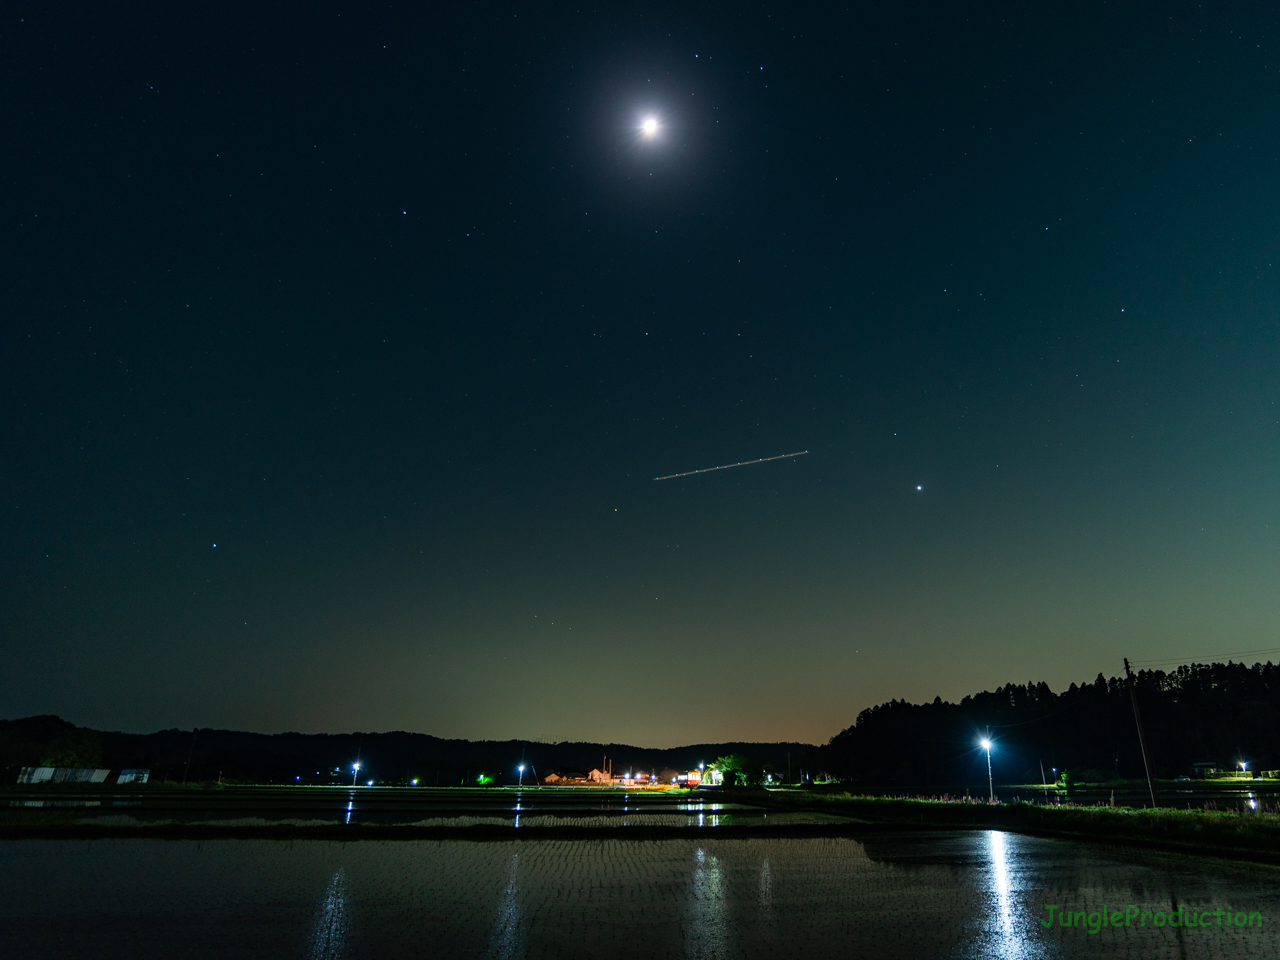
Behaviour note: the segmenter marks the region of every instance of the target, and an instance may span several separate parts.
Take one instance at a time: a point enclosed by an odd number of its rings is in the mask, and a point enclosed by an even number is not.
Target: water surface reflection
[[[983,954],[1003,960],[1035,960],[1046,955],[1045,944],[1033,936],[1036,931],[1028,929],[1026,918],[1035,914],[1034,906],[1024,903],[1018,895],[1022,889],[1016,878],[1022,836],[998,831],[986,831],[985,836],[990,861],[989,876],[990,900],[991,907],[983,929],[978,938]]]
[[[522,932],[523,909],[519,897],[518,871],[519,861],[519,853],[513,853],[510,858],[507,882],[499,900],[496,921],[491,935],[489,949],[486,955],[497,960],[513,960],[524,955],[524,946]]]
[[[348,935],[348,883],[345,871],[339,868],[332,876],[318,907],[311,936],[309,954],[310,960],[339,960],[346,955]]]
[[[702,960],[730,957],[730,929],[726,880],[718,858],[700,847],[694,853],[695,863],[685,941],[687,957]]]
[[[299,956],[322,960],[448,956],[450,960],[589,959],[621,957],[843,960],[953,960],[974,957],[1015,960],[1134,957],[1191,960],[1280,957],[1280,871],[1272,868],[1145,851],[978,831],[784,839],[590,840],[276,842],[259,840],[74,842],[28,841],[0,843],[0,957],[126,959],[156,955],[156,944],[181,944],[181,956],[214,960]],[[1171,902],[1199,910],[1230,906],[1262,912],[1264,927],[1229,932],[1132,926],[1096,931],[1042,926],[1045,902],[1076,911],[1133,905],[1167,911]]]

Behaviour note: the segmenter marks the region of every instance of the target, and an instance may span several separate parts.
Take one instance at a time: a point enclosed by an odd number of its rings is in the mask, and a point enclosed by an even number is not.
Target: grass
[[[868,797],[845,794],[826,796],[819,801],[831,811],[863,822],[935,829],[1003,829],[1045,835],[1139,843],[1220,855],[1244,856],[1250,859],[1280,860],[1280,814],[1272,812],[1244,812],[1232,810],[1115,807],[1071,804],[989,803],[978,801]]]

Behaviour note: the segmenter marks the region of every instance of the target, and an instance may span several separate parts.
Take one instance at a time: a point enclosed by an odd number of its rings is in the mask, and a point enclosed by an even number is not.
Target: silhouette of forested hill
[[[918,705],[895,699],[861,711],[854,724],[820,747],[799,743],[723,743],[654,750],[619,744],[449,740],[418,733],[273,734],[206,729],[134,734],[87,730],[50,715],[0,722],[0,763],[12,783],[20,766],[37,764],[152,769],[154,779],[199,781],[217,779],[312,783],[351,782],[351,763],[360,758],[362,778],[395,783],[417,778],[426,785],[471,784],[482,771],[502,783],[514,782],[521,761],[539,773],[585,773],[609,758],[614,770],[686,770],[732,752],[759,759],[779,774],[829,773],[856,788],[934,791],[986,783],[986,754],[977,744],[987,734],[994,744],[991,759],[997,783],[1038,783],[1065,768],[1081,781],[1145,776],[1129,691],[1124,678],[1097,675],[1096,681],[1055,693],[1044,683],[1010,684],[951,703],[939,699]],[[1158,777],[1190,774],[1194,762],[1207,761],[1226,771],[1247,760],[1249,770],[1280,769],[1280,665],[1227,662],[1136,673],[1135,689]]]
[[[608,759],[616,775],[628,770],[687,770],[733,752],[759,759],[785,774],[790,753],[793,762],[816,749],[811,743],[739,743],[699,744],[667,749],[649,749],[620,744],[457,740],[405,732],[332,734],[266,734],[212,729],[170,730],[141,734],[87,730],[52,715],[0,722],[0,765],[7,767],[7,782],[13,782],[21,766],[53,765],[151,769],[153,780],[207,781],[216,779],[284,783],[352,782],[352,763],[360,758],[360,779],[394,783],[415,779],[426,785],[473,784],[478,773],[486,773],[498,783],[516,783],[516,765],[526,763],[525,783],[536,769],[539,778],[553,771],[586,773]]]
[[[1041,763],[1050,779],[1052,768],[1069,769],[1077,779],[1142,778],[1144,770],[1129,691],[1123,677],[1104,678],[1100,673],[1094,682],[1055,693],[1044,683],[1010,684],[951,703],[939,699],[919,705],[896,699],[862,711],[854,724],[834,737],[811,762],[853,782],[922,789],[986,782],[986,754],[977,743],[989,731],[994,746],[991,757],[996,782],[1041,783]],[[1193,761],[1211,761],[1230,771],[1243,759],[1251,771],[1280,768],[1280,665],[1229,663],[1183,665],[1172,671],[1138,671],[1134,687],[1158,777],[1190,774]]]

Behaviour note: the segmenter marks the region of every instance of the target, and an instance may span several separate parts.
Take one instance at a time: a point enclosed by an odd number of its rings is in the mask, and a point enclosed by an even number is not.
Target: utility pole
[[[981,746],[986,750],[989,779],[989,801],[994,803],[994,792],[991,759],[991,749],[992,745],[989,736],[989,727],[987,737],[981,741]]]
[[[197,729],[193,727],[193,734],[188,758],[184,767],[184,773],[182,781],[185,784],[187,780],[187,775],[190,763],[193,757],[195,740],[196,740]]]
[[[1144,763],[1153,808],[1158,806],[1153,767],[1140,715],[1136,695],[1135,680],[1127,656],[1124,661],[1128,685]]]

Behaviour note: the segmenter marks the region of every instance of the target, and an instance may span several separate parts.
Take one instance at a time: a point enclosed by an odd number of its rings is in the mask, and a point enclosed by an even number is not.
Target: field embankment
[[[1269,813],[1205,810],[1139,809],[1121,807],[995,803],[868,797],[834,795],[808,802],[805,806],[869,824],[898,826],[916,829],[1002,829],[1051,836],[1151,845],[1188,852],[1280,862],[1280,815]]]

